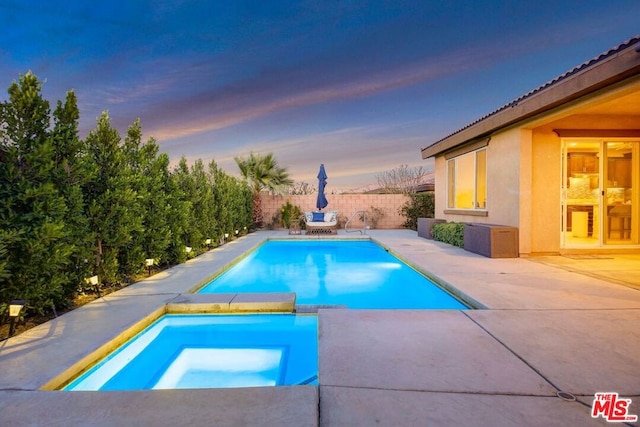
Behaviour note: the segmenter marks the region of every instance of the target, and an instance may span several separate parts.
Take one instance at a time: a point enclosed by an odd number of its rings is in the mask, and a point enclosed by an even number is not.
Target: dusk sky
[[[44,82],[43,95],[53,106],[68,90],[75,89],[80,109],[80,135],[83,139],[105,109],[123,138],[129,125],[139,116],[146,138],[153,136],[175,165],[183,154],[191,162],[200,158],[206,163],[213,159],[229,174],[239,175],[233,157],[272,151],[294,180],[315,183],[319,165],[324,163],[328,177],[327,192],[374,184],[376,174],[405,164],[432,169],[432,161],[421,160],[420,149],[633,36],[640,33],[640,0],[438,1],[423,0],[356,1],[182,1],[136,0],[101,2],[73,0],[63,1],[0,1],[0,100],[6,100],[9,85],[31,69]]]

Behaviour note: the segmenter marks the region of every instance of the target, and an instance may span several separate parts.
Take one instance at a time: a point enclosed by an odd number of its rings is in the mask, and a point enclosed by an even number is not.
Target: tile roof
[[[465,130],[502,111],[516,106],[524,100],[559,83],[580,72],[595,65],[612,56],[617,54],[626,49],[640,42],[640,35],[636,35],[603,53],[579,65],[559,76],[549,81],[521,96],[502,106],[441,139],[429,145],[427,148],[435,145]],[[639,44],[635,51],[640,52],[640,44]]]

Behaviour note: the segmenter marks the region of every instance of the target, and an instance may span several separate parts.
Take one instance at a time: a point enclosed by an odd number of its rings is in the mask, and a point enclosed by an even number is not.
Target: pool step
[[[167,304],[167,313],[234,313],[239,312],[243,313],[250,312],[282,312],[293,313],[295,307],[296,293],[233,293],[215,294],[181,294]]]
[[[349,307],[346,305],[328,305],[324,304],[318,305],[312,305],[307,304],[303,305],[295,305],[295,313],[317,313],[321,309],[346,309]]]

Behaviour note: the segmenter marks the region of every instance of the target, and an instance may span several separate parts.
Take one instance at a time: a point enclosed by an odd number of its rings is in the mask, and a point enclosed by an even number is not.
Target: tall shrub
[[[211,212],[218,218],[219,226],[219,235],[215,237],[222,237],[226,233],[232,236],[251,227],[252,223],[253,196],[247,182],[242,181],[230,176],[218,167],[213,160],[209,165],[209,172],[212,180],[215,205],[215,210]]]
[[[401,207],[399,211],[406,219],[403,225],[406,228],[417,230],[417,218],[434,218],[435,204],[434,192],[427,192],[425,193],[417,193],[409,195],[410,199]]]
[[[179,251],[173,255],[180,257],[179,252],[185,252],[185,246],[194,247],[195,244],[205,238],[200,231],[195,219],[192,214],[193,210],[194,199],[196,193],[195,184],[184,155],[174,169],[172,173],[176,187],[176,194],[186,210],[187,215],[184,219],[184,223],[180,229],[180,235],[178,236],[177,243],[182,245],[182,247],[175,247],[173,251]]]
[[[194,192],[191,196],[191,211],[190,216],[193,222],[193,229],[192,239],[189,243],[192,247],[200,249],[204,247],[205,240],[211,238],[212,240],[219,231],[218,219],[214,212],[216,202],[214,197],[213,182],[212,176],[205,168],[202,160],[198,159],[192,166],[190,171]]]
[[[282,206],[281,211],[281,220],[284,227],[288,229],[292,223],[299,221],[302,215],[302,211],[300,207],[292,204],[288,199],[287,202]]]
[[[70,238],[70,227],[66,220],[69,212],[64,194],[60,192],[54,142],[50,131],[51,119],[49,103],[41,97],[42,84],[35,75],[29,72],[9,87],[9,100],[0,104],[0,246],[0,293],[0,303],[7,302],[14,298],[27,299],[30,308],[39,312],[56,305],[64,304],[68,297],[70,273],[74,268],[71,257],[75,250]]]
[[[142,128],[138,119],[129,127],[123,148],[128,166],[131,174],[130,185],[136,193],[136,202],[131,208],[141,220],[141,227],[133,231],[130,241],[126,243],[119,256],[120,272],[124,276],[138,273],[143,270],[145,259],[152,258],[158,263],[163,263],[168,257],[166,253],[171,237],[171,230],[168,223],[170,207],[168,193],[170,186],[167,182],[169,178],[169,159],[167,155],[158,153],[159,148],[154,138],[150,138],[143,144],[142,139]]]
[[[66,297],[70,297],[91,273],[91,266],[88,261],[92,258],[94,237],[90,228],[88,219],[86,215],[86,202],[82,188],[91,176],[92,167],[88,162],[85,143],[78,137],[78,121],[80,116],[75,92],[69,91],[64,103],[57,101],[57,107],[53,113],[54,125],[51,136],[54,149],[55,175],[54,180],[59,192],[65,199],[67,210],[65,217],[67,234],[65,238],[67,242],[72,248],[69,258],[70,263],[65,281]]]
[[[95,273],[105,283],[116,283],[119,279],[119,252],[124,250],[134,235],[142,230],[142,219],[137,208],[138,196],[132,185],[132,173],[120,143],[120,137],[116,129],[112,128],[108,113],[104,111],[98,119],[96,128],[89,133],[86,139],[88,154],[95,167],[95,173],[85,187],[85,195],[87,202],[87,214],[91,228],[95,236]]]

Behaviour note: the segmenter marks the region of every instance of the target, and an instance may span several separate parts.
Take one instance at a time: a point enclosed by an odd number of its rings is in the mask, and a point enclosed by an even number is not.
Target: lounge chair
[[[306,228],[306,234],[337,234],[337,211],[328,211],[326,212],[305,212],[304,217]]]

